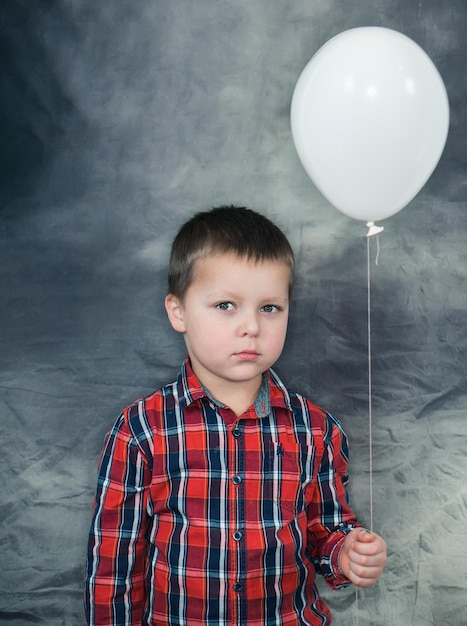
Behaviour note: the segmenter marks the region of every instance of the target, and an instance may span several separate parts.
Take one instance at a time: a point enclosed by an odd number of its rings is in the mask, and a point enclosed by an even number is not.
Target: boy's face
[[[176,331],[184,333],[187,348],[194,372],[202,383],[217,399],[222,399],[221,393],[227,386],[242,383],[260,386],[262,373],[274,363],[280,355],[284,344],[287,328],[289,305],[289,267],[284,263],[272,261],[257,262],[231,254],[214,254],[196,261],[194,279],[181,303],[173,294],[166,297],[166,307],[171,324]]]

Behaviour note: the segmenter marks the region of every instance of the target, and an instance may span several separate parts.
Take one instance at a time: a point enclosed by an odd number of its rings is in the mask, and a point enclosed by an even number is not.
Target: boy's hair
[[[293,250],[285,234],[268,218],[246,207],[220,206],[204,212],[197,213],[181,227],[172,244],[168,276],[168,290],[182,301],[194,278],[194,267],[197,260],[211,254],[222,253],[229,253],[255,261],[278,261],[286,264],[290,271],[289,296],[292,290],[295,276],[295,264]]]

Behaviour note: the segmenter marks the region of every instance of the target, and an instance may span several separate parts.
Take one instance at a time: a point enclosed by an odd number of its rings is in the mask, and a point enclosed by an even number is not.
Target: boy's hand
[[[353,529],[346,537],[339,558],[339,567],[343,574],[353,583],[358,586],[365,587],[369,587],[375,584],[378,580],[382,572],[387,559],[386,548],[386,542],[377,534],[361,528]]]

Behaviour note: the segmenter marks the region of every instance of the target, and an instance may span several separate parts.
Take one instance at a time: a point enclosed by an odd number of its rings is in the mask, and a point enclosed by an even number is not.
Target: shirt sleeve
[[[308,506],[308,531],[311,554],[317,572],[321,574],[331,588],[338,588],[346,585],[350,582],[341,572],[338,565],[339,557],[346,535],[353,529],[359,526],[350,505],[347,491],[348,477],[348,445],[346,436],[338,420],[330,414],[325,413],[325,427],[323,439],[323,452],[317,478],[316,498],[312,506]]]
[[[100,459],[97,490],[89,537],[84,597],[85,613],[88,626],[126,626],[141,625],[145,604],[145,567],[147,546],[146,541],[147,517],[146,512],[150,474],[147,463],[122,414],[107,437],[105,446]]]

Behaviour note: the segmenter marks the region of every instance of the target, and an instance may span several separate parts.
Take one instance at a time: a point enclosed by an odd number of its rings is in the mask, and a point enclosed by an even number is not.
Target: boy
[[[331,617],[313,582],[317,570],[333,589],[352,582],[365,587],[376,583],[386,560],[386,544],[379,536],[359,527],[347,499],[347,442],[337,419],[286,388],[270,368],[281,354],[286,334],[289,304],[294,278],[294,256],[286,236],[268,219],[246,208],[221,207],[198,214],[182,226],[172,245],[166,310],[172,327],[184,335],[188,356],[176,381],[126,408],[109,434],[101,459],[97,494],[89,542],[85,600],[87,623],[92,626],[155,625],[330,625]]]

